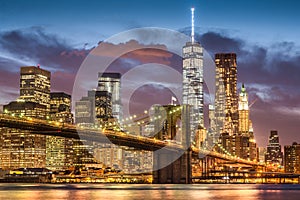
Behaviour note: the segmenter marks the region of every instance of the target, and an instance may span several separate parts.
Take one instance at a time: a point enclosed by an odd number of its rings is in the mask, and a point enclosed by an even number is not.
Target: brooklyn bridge
[[[148,137],[136,134],[130,134],[123,130],[116,130],[112,127],[114,123],[110,123],[103,127],[85,127],[47,120],[43,120],[27,117],[17,117],[5,114],[0,114],[0,127],[5,127],[13,129],[25,130],[33,134],[78,139],[84,141],[90,141],[102,143],[112,143],[121,146],[133,147],[134,149],[141,150],[153,151],[153,183],[191,183],[197,180],[203,180],[214,177],[224,179],[224,172],[216,171],[216,166],[222,166],[223,169],[227,169],[227,174],[225,178],[229,177],[228,170],[232,168],[240,170],[233,173],[232,177],[244,176],[248,172],[265,172],[266,166],[255,161],[248,160],[226,153],[219,152],[215,149],[197,145],[191,142],[189,127],[185,121],[188,120],[188,108],[184,106],[164,106],[168,109],[164,120],[168,122],[167,130],[162,133],[160,129],[161,116],[157,117],[135,117],[134,123],[141,126],[151,121],[154,125],[156,134]],[[181,141],[175,141],[175,137],[178,131],[175,127],[177,118],[182,118],[181,137]],[[164,140],[166,133],[168,136],[174,140]]]

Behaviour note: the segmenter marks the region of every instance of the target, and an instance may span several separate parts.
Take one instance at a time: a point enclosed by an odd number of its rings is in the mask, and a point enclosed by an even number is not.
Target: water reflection
[[[0,199],[10,200],[11,199],[38,200],[42,199],[46,200],[51,199],[65,200],[63,199],[78,200],[85,199],[94,200],[98,199],[117,200],[144,200],[149,199],[154,200],[162,199],[166,200],[177,199],[184,199],[188,200],[201,199],[214,200],[219,199],[232,200],[247,199],[245,200],[262,199],[299,199],[300,193],[300,185],[220,185],[216,184],[212,185],[133,185],[113,185],[105,184],[59,185],[50,185],[44,184],[40,185],[12,184],[0,184]]]

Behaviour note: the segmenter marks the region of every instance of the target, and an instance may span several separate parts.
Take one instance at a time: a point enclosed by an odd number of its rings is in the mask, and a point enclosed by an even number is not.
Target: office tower
[[[223,133],[220,142],[222,147],[229,153],[234,156],[236,156],[240,158],[255,161],[257,161],[258,157],[257,152],[257,147],[254,139],[250,137],[241,135],[229,135],[229,133]],[[222,150],[218,149],[219,152],[223,152],[225,150]]]
[[[282,165],[283,157],[282,151],[281,150],[281,146],[279,143],[279,138],[278,133],[276,130],[272,130],[269,137],[269,142],[267,146],[267,151],[265,157],[265,161],[267,164],[276,165]]]
[[[5,169],[28,168],[40,168],[45,167],[46,153],[46,136],[36,134],[32,134],[28,131],[11,128],[1,128],[0,142],[1,160],[1,168]],[[29,117],[34,123],[36,119],[45,119],[47,107],[43,105],[33,102],[26,102],[19,100],[17,101],[11,102],[7,105],[4,106],[4,112],[9,115],[22,118]]]
[[[83,97],[75,103],[75,121],[78,125],[87,127],[92,128],[98,128],[103,127],[108,124],[108,120],[112,117],[112,93],[106,91],[102,91],[92,90],[88,92],[87,97]],[[120,166],[121,158],[117,157],[120,154],[116,153],[118,151],[117,146],[110,144],[100,144],[82,140],[74,143],[74,155],[81,155],[80,157],[76,156],[74,161],[75,165],[83,165],[87,163],[91,163],[95,161],[101,162],[109,167],[113,162],[113,165]],[[117,155],[112,157],[111,154]]]
[[[295,142],[291,145],[285,145],[284,148],[284,164],[285,172],[288,173],[295,173],[299,174],[300,172],[300,144],[298,144]]]
[[[228,132],[226,132],[221,134],[221,142],[224,148],[231,154],[244,159],[256,161],[258,160],[258,155],[256,142],[254,138],[253,130],[251,122],[249,119],[249,115],[248,96],[245,88],[243,84],[239,96],[238,109],[239,113],[238,124],[239,124],[238,128],[239,134],[235,133],[234,131],[232,135]]]
[[[120,73],[110,73],[104,72],[106,73],[99,73],[98,76],[98,86],[97,91],[103,92],[107,92],[111,93],[111,94],[112,116],[118,120],[119,123],[122,119],[122,105],[120,95],[121,81],[120,83],[121,75]]]
[[[239,122],[238,126],[239,134],[247,136],[249,135],[250,124],[249,115],[249,114],[248,95],[244,86],[244,84],[243,83],[241,90],[240,95],[239,93],[238,110],[239,115],[238,122]]]
[[[253,131],[252,124],[249,118],[249,114],[248,95],[245,88],[244,84],[242,84],[241,91],[239,95],[238,104],[238,132],[231,132],[233,133],[231,136],[229,132],[221,134],[222,142],[223,146],[224,145],[226,150],[231,153],[231,154],[244,159],[255,161],[257,161],[259,156],[258,153],[257,146],[254,137]],[[233,124],[233,121],[230,122]],[[230,130],[234,130],[236,129],[232,129]]]
[[[68,168],[73,165],[74,154],[73,149],[73,145],[74,139],[57,136],[46,136],[46,168],[53,170],[64,170]],[[64,124],[73,124],[73,115],[71,112],[71,95],[61,92],[54,92],[50,94],[50,119]]]
[[[203,106],[204,102],[203,97],[203,49],[200,43],[196,42],[194,38],[194,8],[192,8],[192,22],[191,41],[187,42],[183,49],[183,105],[191,105],[190,116],[190,126],[192,138],[193,141],[193,136],[195,136],[197,129],[204,128]]]
[[[21,67],[20,76],[20,99],[22,99],[26,101],[27,102],[33,102],[41,104],[46,106],[49,111],[50,107],[50,82],[51,74],[49,71],[42,69],[38,66],[37,67],[33,66],[27,66],[25,67]]]
[[[18,101],[13,101],[3,107],[4,108],[4,112],[5,114],[9,114],[16,117],[29,117],[39,119],[46,119],[47,113],[47,107],[44,105],[34,102],[25,102],[24,100],[20,99],[16,100]]]
[[[236,53],[220,53],[215,55],[216,73],[216,83],[215,106],[216,128],[217,133],[229,133],[229,135],[237,134],[238,128],[238,111],[237,88],[237,74]]]
[[[102,125],[108,122],[108,119],[112,118],[112,95],[110,92],[104,91],[97,91],[91,90],[93,91],[88,91],[88,97],[92,99],[94,99],[95,107],[95,117],[98,123]]]
[[[49,113],[50,107],[50,81],[51,73],[38,67],[32,66],[27,67],[21,67],[20,72],[20,95],[19,99],[4,106],[4,112],[13,116],[26,117],[30,117],[30,120],[35,121],[34,118],[41,119],[46,119]],[[33,134],[27,131],[16,129],[3,129],[1,136],[1,166],[3,168],[9,169],[22,168],[41,168],[46,166],[46,136],[43,135]]]
[[[108,120],[108,119],[112,118],[112,94],[109,92],[105,91],[101,91],[91,90],[92,91],[88,91],[88,93],[87,97],[82,97],[81,100],[80,100],[75,103],[75,118],[76,124],[86,125],[90,124],[91,126],[94,125],[101,125],[105,124]]]
[[[92,126],[95,122],[95,102],[94,98],[90,97],[86,96],[88,97],[83,97],[78,101],[75,104],[75,123],[78,124],[84,125],[88,125]]]
[[[50,94],[50,119],[54,121],[62,122],[70,124],[74,123],[73,122],[73,115],[71,112],[71,95],[67,94],[63,92],[53,92],[51,93]]]
[[[121,80],[121,73],[101,72],[98,75],[98,86],[97,90],[98,94],[102,93],[102,96],[106,96],[106,98],[102,97],[102,105],[101,107],[98,100],[98,109],[96,105],[96,111],[98,118],[97,118],[100,123],[104,120],[108,121],[107,120],[112,117],[116,119],[117,123],[120,124],[123,117],[122,106],[120,95],[121,83],[120,78]],[[97,160],[104,161],[106,165],[114,166],[118,167],[124,171],[125,160],[123,156],[124,152],[124,149],[116,145],[111,144],[103,145],[101,149],[98,149],[99,155]],[[125,169],[129,168],[125,164]]]

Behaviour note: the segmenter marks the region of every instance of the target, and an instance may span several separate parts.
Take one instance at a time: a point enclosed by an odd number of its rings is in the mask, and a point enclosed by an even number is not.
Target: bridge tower
[[[175,184],[182,183],[182,184],[191,183],[192,178],[191,167],[191,160],[192,156],[190,148],[190,138],[191,136],[189,123],[190,117],[190,106],[188,105],[179,106],[171,105],[167,105],[165,106],[158,106],[154,107],[154,118],[153,122],[154,124],[155,138],[159,140],[163,140],[167,142],[168,145],[177,145],[179,149],[175,150],[173,149],[175,148],[169,149],[166,147],[154,152],[153,153],[153,183],[158,183],[162,184],[169,183]]]

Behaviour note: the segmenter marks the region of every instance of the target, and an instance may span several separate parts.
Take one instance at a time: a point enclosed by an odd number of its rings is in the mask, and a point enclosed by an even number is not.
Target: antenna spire
[[[193,6],[191,9],[191,42],[194,43],[194,12],[195,8]]]

